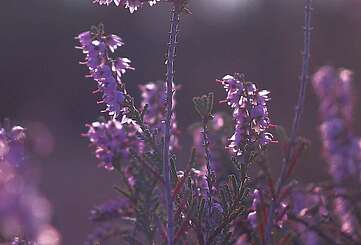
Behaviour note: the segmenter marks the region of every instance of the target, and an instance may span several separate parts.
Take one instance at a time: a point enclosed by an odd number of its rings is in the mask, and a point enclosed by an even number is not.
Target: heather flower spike
[[[95,92],[99,92],[102,93],[102,100],[98,103],[106,103],[106,110],[111,115],[115,117],[126,113],[125,104],[127,93],[125,89],[125,84],[122,78],[126,71],[127,70],[135,70],[130,65],[130,60],[127,58],[112,58],[111,55],[116,49],[124,44],[122,40],[119,36],[112,34],[107,36],[104,32],[104,28],[102,24],[97,27],[92,27],[90,31],[84,32],[78,35],[77,38],[81,46],[78,48],[82,49],[84,54],[86,55],[85,60],[82,64],[84,64],[88,67],[90,74],[86,76],[93,78],[97,82],[98,88]]]
[[[235,128],[233,136],[230,139],[230,144],[228,146],[237,157],[241,157],[246,152],[247,148],[251,149],[252,148],[256,149],[261,148],[273,141],[273,137],[269,130],[271,126],[267,105],[267,103],[270,99],[270,92],[266,90],[258,90],[255,84],[245,80],[243,75],[237,74],[234,76],[228,75],[219,81],[223,86],[227,93],[226,103],[233,109],[233,116],[235,123]]]

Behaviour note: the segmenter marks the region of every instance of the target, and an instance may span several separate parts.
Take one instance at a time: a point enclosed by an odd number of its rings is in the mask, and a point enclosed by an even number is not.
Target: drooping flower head
[[[90,125],[88,125],[89,129],[87,133],[84,136],[88,137],[91,143],[95,148],[95,153],[96,157],[100,160],[99,166],[104,168],[108,170],[113,170],[115,166],[122,162],[127,162],[131,156],[129,151],[131,147],[137,147],[138,141],[133,139],[136,137],[137,131],[136,126],[132,124],[127,123],[123,123],[114,119],[107,122],[94,122]]]
[[[98,89],[95,91],[102,93],[102,100],[98,103],[106,103],[106,110],[111,115],[115,116],[123,114],[124,110],[124,101],[126,98],[126,91],[122,79],[122,75],[129,69],[135,69],[130,66],[130,60],[127,58],[121,58],[119,57],[114,59],[110,56],[116,49],[124,44],[122,40],[119,36],[111,34],[112,35],[107,35],[104,33],[103,26],[99,24],[99,27],[93,27],[91,31],[84,32],[76,36],[82,46],[78,47],[84,51],[82,52],[86,55],[84,63],[88,66],[90,73],[88,76],[93,78],[98,83]]]
[[[233,116],[235,123],[235,128],[233,136],[230,139],[229,147],[235,155],[240,156],[244,153],[245,148],[252,145],[262,147],[272,142],[273,136],[268,131],[271,126],[268,112],[267,103],[270,99],[269,94],[271,93],[266,90],[258,90],[255,84],[251,82],[245,81],[242,75],[237,74],[233,76],[228,75],[219,81],[224,87],[227,93],[226,103],[233,109]]]
[[[144,6],[146,4],[147,4],[151,6],[155,4],[161,0],[94,0],[93,3],[96,3],[100,5],[109,5],[113,3],[117,6],[123,7],[129,9],[130,13],[132,13],[137,10]]]

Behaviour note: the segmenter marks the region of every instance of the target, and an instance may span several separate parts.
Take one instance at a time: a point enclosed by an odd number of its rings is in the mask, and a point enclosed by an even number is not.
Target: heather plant
[[[80,63],[87,66],[89,73],[87,77],[94,79],[97,85],[96,93],[100,93],[107,115],[88,125],[88,131],[84,134],[89,140],[100,166],[121,176],[121,183],[114,188],[120,196],[94,207],[90,214],[90,219],[95,225],[94,231],[88,236],[86,244],[101,244],[114,240],[126,244],[204,244],[358,244],[360,227],[358,192],[351,190],[351,185],[360,182],[360,139],[353,135],[351,128],[353,101],[351,91],[351,73],[346,69],[337,73],[330,67],[321,68],[314,76],[313,83],[316,93],[321,99],[321,114],[322,124],[320,128],[325,158],[329,165],[331,182],[323,183],[301,184],[293,179],[294,168],[302,160],[301,155],[310,147],[310,142],[299,135],[310,72],[311,22],[312,0],[305,0],[304,31],[304,44],[299,93],[292,125],[289,135],[283,127],[271,123],[270,110],[271,95],[269,91],[260,89],[243,74],[237,73],[225,76],[217,81],[225,90],[226,96],[222,103],[227,103],[232,114],[214,112],[215,101],[213,92],[193,98],[194,114],[198,114],[200,120],[190,128],[194,145],[187,163],[180,163],[176,156],[183,148],[178,144],[180,135],[175,115],[176,93],[180,86],[174,82],[176,49],[181,16],[190,14],[186,0],[154,1],[133,0],[117,1],[95,0],[94,4],[119,6],[128,9],[131,13],[144,7],[165,2],[171,5],[170,27],[166,60],[166,72],[165,81],[150,82],[139,86],[142,102],[138,105],[126,89],[125,74],[134,69],[129,58],[116,57],[116,51],[125,44],[119,36],[106,33],[102,24],[76,36],[86,59]],[[269,144],[278,144],[282,153],[282,166],[276,179],[272,175],[268,158]],[[259,170],[259,175],[249,176],[249,168]],[[331,231],[336,237],[330,236]]]
[[[60,238],[58,232],[51,224],[52,212],[51,205],[47,199],[39,190],[37,181],[35,177],[31,172],[30,162],[27,161],[25,148],[26,134],[26,130],[20,126],[11,126],[10,120],[5,120],[0,126],[0,196],[1,200],[0,209],[0,242],[15,244],[60,244]]]

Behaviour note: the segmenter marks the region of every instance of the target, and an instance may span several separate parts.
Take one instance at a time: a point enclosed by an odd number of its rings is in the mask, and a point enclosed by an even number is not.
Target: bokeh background
[[[104,23],[107,32],[119,34],[127,44],[117,52],[122,56],[129,57],[136,70],[126,74],[129,91],[137,97],[139,84],[164,78],[165,71],[164,60],[168,28],[169,4],[163,4],[131,14],[121,8],[96,6],[89,0],[16,0],[6,1],[2,0],[0,11],[0,118],[8,117],[28,128],[32,161],[41,174],[41,188],[54,205],[54,224],[62,234],[62,244],[71,245],[81,244],[91,228],[87,215],[92,206],[116,195],[111,188],[118,180],[116,175],[97,168],[95,158],[88,147],[88,142],[79,135],[86,130],[84,125],[98,118],[102,107],[96,104],[97,97],[91,94],[96,87],[95,82],[84,77],[87,68],[78,64],[82,57],[81,51],[73,48],[77,45],[74,36],[100,22]],[[303,0],[191,0],[190,7],[194,14],[182,18],[180,40],[176,65],[176,83],[182,84],[182,90],[177,94],[178,100],[177,116],[181,130],[185,131],[189,125],[198,119],[192,108],[191,97],[213,91],[219,101],[224,97],[224,90],[214,81],[229,73],[242,72],[251,80],[257,82],[259,86],[272,91],[271,118],[274,123],[290,127],[294,104],[296,100],[301,62],[303,11]],[[361,0],[314,0],[311,72],[326,64],[353,69],[355,78],[355,99],[361,96],[361,51]],[[322,180],[326,178],[327,168],[321,157],[317,130],[318,118],[318,103],[310,87],[307,93],[307,98],[301,133],[312,141],[312,148],[307,152],[297,170],[296,176],[301,182]],[[184,149],[179,158],[186,159],[190,146],[190,138],[183,134]],[[356,106],[355,117],[355,130],[360,132],[361,113],[360,106]],[[272,169],[276,174],[279,164],[279,158],[272,156]],[[225,110],[225,105],[216,105],[216,111]]]

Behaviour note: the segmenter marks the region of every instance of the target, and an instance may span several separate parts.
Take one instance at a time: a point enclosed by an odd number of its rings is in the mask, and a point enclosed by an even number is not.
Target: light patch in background
[[[218,22],[223,22],[229,20],[235,19],[241,15],[247,14],[255,10],[260,6],[261,0],[200,0],[192,2],[197,11],[197,14],[202,15],[207,18],[207,21]]]

